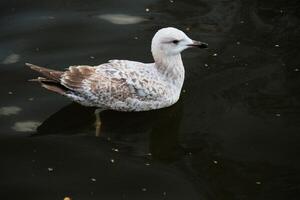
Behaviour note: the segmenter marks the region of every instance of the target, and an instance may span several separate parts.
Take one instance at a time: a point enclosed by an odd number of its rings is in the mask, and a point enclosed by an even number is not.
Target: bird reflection
[[[102,111],[96,108],[88,107],[84,107],[75,103],[70,104],[52,115],[43,122],[37,129],[35,136],[52,135],[71,135],[80,134],[92,136],[93,135],[106,140],[110,141],[113,145],[123,149],[132,155],[139,156],[151,153],[154,159],[169,161],[173,160],[181,149],[178,143],[178,137],[182,113],[183,102],[181,101],[170,107],[158,110],[143,112],[128,112],[106,111]]]

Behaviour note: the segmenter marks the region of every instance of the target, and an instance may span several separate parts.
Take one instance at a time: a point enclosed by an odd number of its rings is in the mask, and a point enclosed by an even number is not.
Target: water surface
[[[299,2],[279,0],[274,1],[202,0],[102,1],[50,0],[1,1],[0,36],[0,97],[0,155],[2,159],[0,170],[0,199],[62,199],[67,196],[73,199],[150,199],[202,199],[223,200],[270,199],[297,200],[300,187],[300,147],[300,80],[299,45],[300,39]],[[86,108],[71,102],[63,97],[48,92],[27,80],[37,75],[25,67],[23,63],[28,62],[61,70],[71,65],[82,64],[96,65],[111,59],[125,59],[151,62],[150,43],[153,35],[160,27],[174,26],[183,30],[192,38],[209,43],[209,50],[192,50],[182,53],[186,70],[186,80],[180,101],[172,107],[156,111],[137,113],[123,113],[108,111],[101,113],[102,124],[100,136],[95,138],[95,117],[93,108]]]

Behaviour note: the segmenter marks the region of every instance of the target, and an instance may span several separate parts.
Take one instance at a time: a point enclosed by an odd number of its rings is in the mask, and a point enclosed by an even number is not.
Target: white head
[[[156,59],[158,55],[159,57],[164,56],[170,57],[178,55],[184,50],[188,48],[194,47],[203,48],[207,48],[208,44],[201,42],[192,40],[183,32],[182,31],[172,27],[166,27],[168,28],[163,28],[158,31],[154,36],[152,40],[151,50],[155,60]]]

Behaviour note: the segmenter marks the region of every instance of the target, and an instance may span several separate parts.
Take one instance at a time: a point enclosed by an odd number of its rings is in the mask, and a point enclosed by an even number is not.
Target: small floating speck
[[[38,48],[39,47],[35,48],[35,51],[39,52],[41,50]]]
[[[204,66],[206,67],[210,66],[209,65],[205,63]]]
[[[110,159],[111,164],[112,163],[115,163],[115,160],[114,159]]]
[[[237,57],[233,55],[232,58],[236,58]]]
[[[186,90],[184,89],[181,91],[184,93],[186,93]]]
[[[9,55],[2,61],[2,64],[10,64],[17,63],[20,59],[21,56],[17,54],[14,53]]]
[[[242,24],[246,23],[242,20],[239,22]]]
[[[111,141],[111,138],[109,137],[107,137],[107,141]]]
[[[279,47],[281,46],[279,44],[275,44],[277,45],[273,45],[278,48]]]
[[[218,161],[214,160],[213,162],[214,164],[218,164]]]
[[[112,151],[117,152],[119,152],[119,149],[115,148],[112,148]]]
[[[10,91],[9,90],[8,94],[11,95],[14,93]]]
[[[192,152],[188,152],[188,155],[191,156],[192,154]]]
[[[89,179],[93,182],[96,182],[96,179],[94,178]]]
[[[145,163],[146,166],[150,166],[150,163]]]
[[[299,68],[295,68],[294,71],[297,72],[299,71]]]
[[[134,39],[137,40],[139,39],[138,36],[135,36]]]
[[[186,27],[186,31],[190,31],[190,27]]]
[[[280,9],[280,13],[283,13],[285,11],[281,10]]]
[[[54,169],[50,167],[48,169],[49,173],[50,172],[54,171]]]
[[[147,21],[147,19],[139,16],[135,16],[124,14],[104,14],[97,17],[100,19],[105,20],[111,23],[119,25],[137,24],[143,22],[143,21]]]
[[[169,3],[174,3],[174,0],[168,0],[171,2]]]
[[[145,192],[148,190],[146,188],[142,188],[142,191]]]
[[[145,155],[149,156],[152,156],[152,153],[150,152]]]
[[[1,107],[0,110],[0,117],[1,115],[5,116],[16,115],[22,110],[20,107],[14,106],[4,106],[6,107]]]
[[[214,53],[213,56],[215,56],[215,57],[219,55],[216,53]]]
[[[22,121],[20,122],[15,122],[12,128],[14,130],[18,132],[32,132],[36,131],[37,127],[41,124],[41,122],[35,121]]]
[[[151,10],[148,8],[146,8],[145,11],[148,12]]]
[[[280,113],[276,113],[275,115],[276,117],[280,117],[282,115]]]
[[[35,99],[32,97],[27,99],[30,101],[33,101]]]
[[[62,200],[71,200],[71,198],[69,197],[64,197],[64,199]]]
[[[242,44],[238,41],[235,43],[238,45]]]
[[[167,192],[163,192],[163,196],[166,196],[167,194]]]
[[[250,84],[246,82],[245,85],[248,86]]]
[[[254,182],[258,185],[261,185],[261,182],[259,181]]]
[[[90,56],[90,59],[95,59],[95,57],[94,56]]]

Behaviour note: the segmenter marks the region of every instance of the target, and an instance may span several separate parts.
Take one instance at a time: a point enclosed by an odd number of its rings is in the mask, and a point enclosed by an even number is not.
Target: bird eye
[[[179,42],[179,40],[173,40],[172,43],[174,44],[178,44]]]

